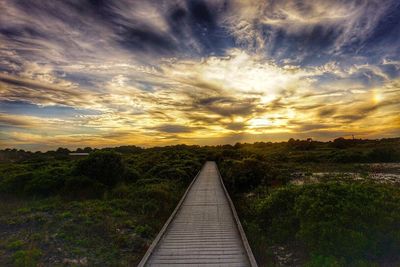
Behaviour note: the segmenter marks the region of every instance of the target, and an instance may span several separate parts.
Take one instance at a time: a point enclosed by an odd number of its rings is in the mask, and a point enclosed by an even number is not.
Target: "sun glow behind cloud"
[[[372,2],[342,1],[246,1],[184,1],[152,3],[145,1],[95,3],[70,1],[15,3],[0,1],[2,12],[0,16],[0,107],[1,147],[17,147],[33,149],[45,149],[57,147],[100,146],[133,144],[147,146],[182,143],[195,144],[213,144],[249,141],[285,140],[291,137],[327,139],[354,134],[363,137],[387,137],[399,135],[400,81],[399,35],[395,17],[399,18],[400,8],[396,1],[384,1],[378,5]]]

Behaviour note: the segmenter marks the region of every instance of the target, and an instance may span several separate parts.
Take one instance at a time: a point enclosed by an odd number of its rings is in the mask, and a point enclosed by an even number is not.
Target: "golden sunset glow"
[[[59,3],[59,12],[66,13],[64,22],[50,14],[51,6],[45,4],[31,14],[17,4],[1,0],[0,24],[3,28],[0,38],[1,147],[15,147],[35,149],[47,149],[62,146],[72,147],[93,146],[99,147],[132,144],[143,146],[167,145],[181,143],[202,145],[239,142],[274,141],[310,137],[323,140],[354,135],[365,138],[390,137],[399,135],[400,81],[399,41],[392,35],[381,39],[380,49],[369,39],[390,11],[390,4],[374,8],[367,4],[354,5],[336,1],[305,1],[306,8],[301,8],[290,1],[233,1],[228,9],[221,1],[205,2],[199,14],[183,4],[182,9],[187,15],[176,25],[166,13],[173,11],[173,5],[161,8],[155,3],[136,2],[123,8],[110,4],[108,12],[115,17],[91,18],[89,13],[76,20],[70,16],[70,6]]]

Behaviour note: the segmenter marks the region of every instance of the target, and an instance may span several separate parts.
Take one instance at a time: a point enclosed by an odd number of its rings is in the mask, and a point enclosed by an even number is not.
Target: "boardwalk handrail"
[[[242,226],[233,203],[225,186],[221,175],[218,166],[217,167],[217,172],[222,186],[229,203],[230,208],[235,220],[236,225],[238,229],[241,239],[249,260],[251,267],[258,267],[257,263],[253,254]]]
[[[152,253],[153,253],[158,243],[164,235],[168,227],[174,218],[176,214],[182,205],[186,197],[192,186],[197,179],[199,175],[203,169],[205,165],[204,163],[203,165],[198,172],[191,182],[174,210],[152,243],[145,254],[140,262],[139,261],[138,267],[144,267]]]

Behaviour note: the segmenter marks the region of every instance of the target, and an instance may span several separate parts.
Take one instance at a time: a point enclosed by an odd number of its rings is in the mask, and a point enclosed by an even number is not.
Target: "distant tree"
[[[234,146],[235,149],[238,149],[242,147],[243,145],[242,144],[238,142],[238,144],[237,142]]]
[[[84,151],[82,152],[89,153],[93,151],[91,147],[86,147],[82,150]]]
[[[57,154],[69,154],[70,152],[70,150],[66,148],[59,147],[56,151]]]
[[[123,146],[117,147],[114,149],[116,152],[123,153],[137,153],[143,150],[142,149],[142,148],[135,146],[131,145],[133,146]]]
[[[336,148],[343,149],[347,147],[347,140],[345,138],[341,137],[334,139],[333,144],[334,147]]]
[[[311,150],[315,148],[315,142],[313,142],[311,138],[307,138],[307,140],[300,140],[298,139],[296,140],[292,138],[290,138],[287,144],[290,149],[299,150]]]
[[[369,142],[372,144],[376,141],[372,140],[368,140],[354,139],[346,139],[342,137],[341,137],[334,139],[333,144],[333,146],[336,148],[343,149],[347,148],[360,144],[364,143]]]

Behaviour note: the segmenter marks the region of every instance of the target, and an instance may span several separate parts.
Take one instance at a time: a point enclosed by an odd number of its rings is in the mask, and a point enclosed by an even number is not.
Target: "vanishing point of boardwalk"
[[[207,162],[189,187],[186,193],[142,260],[139,266],[228,266],[232,267],[239,266],[257,266],[231,201],[222,183],[217,166],[214,162]]]

